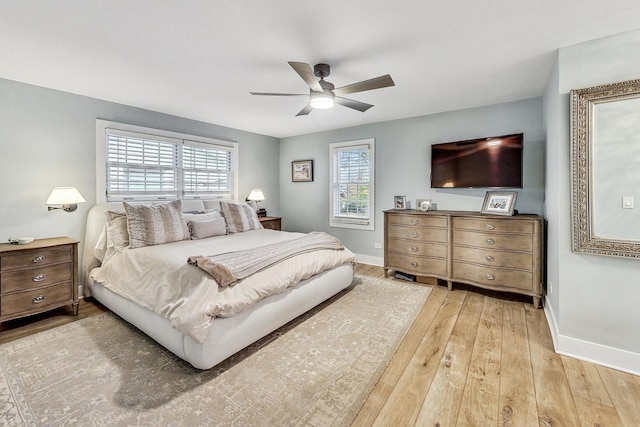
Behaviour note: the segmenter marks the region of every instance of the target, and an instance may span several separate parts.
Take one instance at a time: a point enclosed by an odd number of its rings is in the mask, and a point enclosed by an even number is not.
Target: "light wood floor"
[[[503,295],[468,287],[466,291],[458,286],[451,292],[444,286],[434,286],[428,300],[354,422],[355,426],[640,426],[640,377],[556,354],[543,310],[533,308],[530,298]],[[384,277],[383,268],[359,265],[357,274]]]
[[[534,309],[529,299],[517,296],[507,296],[473,288],[455,287],[451,293],[443,286],[433,286],[432,292],[413,325],[354,422],[355,426],[640,426],[640,377],[560,355],[554,354],[552,341],[543,310]],[[73,316],[70,309],[59,309],[45,314],[0,324],[0,344],[103,312],[105,308],[92,300],[81,300],[79,316]],[[359,265],[357,274],[384,278],[383,268]]]

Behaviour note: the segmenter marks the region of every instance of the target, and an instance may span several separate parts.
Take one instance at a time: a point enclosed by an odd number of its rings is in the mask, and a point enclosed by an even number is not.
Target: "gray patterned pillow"
[[[107,223],[109,236],[114,247],[117,252],[122,251],[125,247],[129,246],[129,235],[127,225],[127,215],[123,212],[107,211],[105,214],[107,219]]]
[[[251,230],[262,229],[263,227],[258,218],[254,208],[246,204],[236,204],[224,202],[220,202],[220,210],[226,222],[229,233],[234,233],[247,231]]]
[[[218,236],[227,234],[226,224],[223,217],[213,219],[201,221],[197,221],[193,220],[188,222],[189,232],[190,230],[191,239],[202,239],[204,238]]]
[[[190,237],[188,228],[182,212],[182,205],[181,200],[176,200],[169,203],[151,206],[143,205],[131,205],[125,202],[123,203],[127,214],[127,218],[130,246],[131,249],[189,239]]]

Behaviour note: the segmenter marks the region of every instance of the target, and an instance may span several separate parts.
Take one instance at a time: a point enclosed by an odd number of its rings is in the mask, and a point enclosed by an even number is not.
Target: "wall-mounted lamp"
[[[266,209],[258,209],[258,203],[266,199],[261,189],[252,189],[249,195],[247,196],[246,201],[251,202],[256,209],[257,215],[258,217],[262,217],[266,216]]]
[[[78,190],[74,187],[56,187],[51,192],[46,202],[49,211],[58,209],[62,209],[67,212],[74,212],[77,208],[77,203],[85,202],[85,200]]]

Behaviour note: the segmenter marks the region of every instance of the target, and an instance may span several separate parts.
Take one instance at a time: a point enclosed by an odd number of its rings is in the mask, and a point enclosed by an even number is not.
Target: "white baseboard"
[[[359,263],[382,267],[384,266],[384,258],[380,257],[370,256],[368,255],[356,254],[358,264]]]
[[[554,346],[556,353],[604,366],[625,372],[635,375],[640,375],[640,354],[587,341],[563,335],[558,333],[558,325],[553,310],[545,305],[544,309],[551,333]]]

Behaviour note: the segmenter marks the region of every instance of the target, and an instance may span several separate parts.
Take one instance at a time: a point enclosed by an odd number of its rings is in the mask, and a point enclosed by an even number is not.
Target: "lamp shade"
[[[257,202],[265,200],[265,197],[261,189],[252,189],[249,195],[247,198],[248,201],[257,201]]]
[[[74,212],[77,208],[77,203],[85,202],[85,200],[78,190],[74,187],[56,187],[51,192],[46,202],[49,211],[61,209],[67,212]]]
[[[74,187],[55,187],[51,192],[46,202],[47,205],[67,205],[80,203],[85,202],[85,200],[78,190]]]

